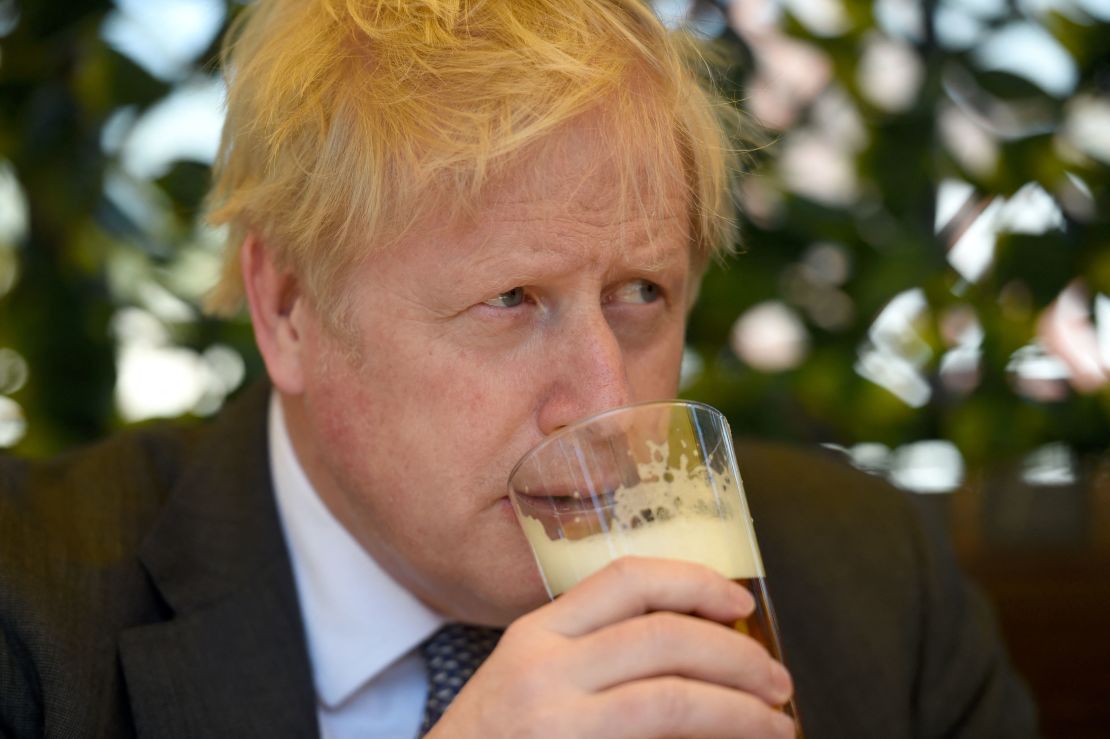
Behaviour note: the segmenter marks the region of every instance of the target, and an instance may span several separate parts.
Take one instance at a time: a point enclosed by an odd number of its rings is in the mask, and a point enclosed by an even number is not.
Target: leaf
[[[1000,281],[1004,283],[1013,280],[1021,280],[1029,289],[1036,307],[1041,309],[1053,300],[1078,272],[1080,254],[1066,236],[1058,232],[1050,232],[1042,235],[1018,234],[1001,234],[997,240],[995,270]]]
[[[1040,102],[1055,104],[1055,100],[1040,87],[1027,79],[1006,71],[999,70],[975,71],[972,75],[976,81],[985,91],[998,98],[1008,101],[1019,101],[1036,100]]]

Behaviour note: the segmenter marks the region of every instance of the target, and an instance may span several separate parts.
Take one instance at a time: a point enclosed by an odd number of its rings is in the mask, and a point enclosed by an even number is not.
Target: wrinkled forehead
[[[584,197],[613,198],[627,195],[643,201],[650,194],[673,198],[681,196],[686,189],[686,175],[678,145],[671,127],[651,127],[620,119],[619,113],[603,108],[561,126],[546,137],[527,147],[510,163],[511,175],[518,179],[533,175],[537,177],[556,177],[580,182]]]
[[[647,272],[683,269],[696,278],[702,261],[696,252],[691,223],[692,204],[680,149],[665,138],[614,136],[600,116],[586,116],[525,147],[487,178],[482,189],[468,198],[453,181],[446,181],[435,199],[443,206],[411,221],[391,244],[364,252],[363,261],[374,272],[389,274],[402,281],[420,273],[430,280],[448,276],[460,289],[478,275],[515,275],[515,284],[554,274],[570,274],[576,270],[600,267],[606,271],[633,268]]]
[[[627,238],[613,240],[610,246],[632,245],[643,248],[645,240],[665,239],[670,250],[678,233],[689,242],[692,205],[680,152],[673,142],[662,137],[621,135],[613,132],[610,122],[601,114],[590,115],[564,126],[522,151],[500,172],[490,180],[473,207],[450,225],[472,229],[492,218],[511,218],[515,211],[523,218],[539,221],[565,222],[569,226],[623,231]]]

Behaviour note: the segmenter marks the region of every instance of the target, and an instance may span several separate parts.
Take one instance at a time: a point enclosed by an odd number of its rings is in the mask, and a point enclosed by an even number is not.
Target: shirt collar
[[[290,551],[304,622],[317,695],[324,705],[333,708],[341,704],[357,690],[432,635],[447,620],[429,608],[389,576],[334,517],[315,492],[297,458],[287,430],[278,393],[272,393],[269,416],[270,463],[279,514]]]

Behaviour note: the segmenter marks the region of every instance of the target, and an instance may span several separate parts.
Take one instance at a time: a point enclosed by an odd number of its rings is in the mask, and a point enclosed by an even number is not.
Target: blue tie
[[[420,646],[426,664],[428,680],[428,693],[420,735],[426,734],[435,724],[462,687],[494,649],[501,635],[502,630],[457,623],[452,623],[443,627]]]

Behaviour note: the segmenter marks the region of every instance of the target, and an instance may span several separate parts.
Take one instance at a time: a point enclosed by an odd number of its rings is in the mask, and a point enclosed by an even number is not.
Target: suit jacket
[[[0,459],[0,735],[16,737],[316,737],[315,693],[292,571],[273,497],[267,454],[266,413],[268,386],[252,388],[208,427],[149,426],[42,464]],[[946,551],[932,544],[903,494],[839,462],[775,445],[747,444],[738,447],[745,482],[808,738],[1023,737],[1036,735],[1032,704],[1011,669],[983,601],[965,582]]]

